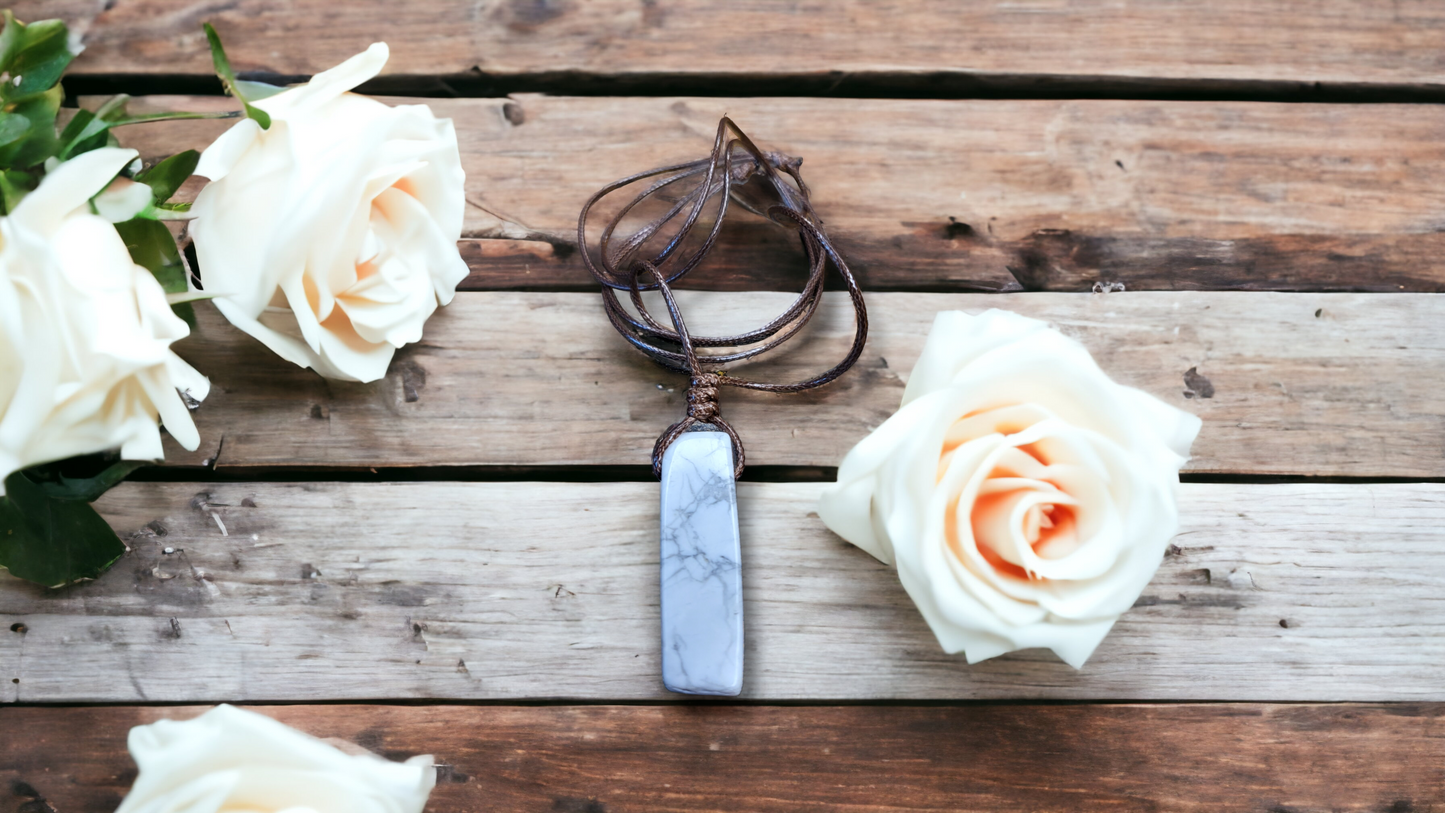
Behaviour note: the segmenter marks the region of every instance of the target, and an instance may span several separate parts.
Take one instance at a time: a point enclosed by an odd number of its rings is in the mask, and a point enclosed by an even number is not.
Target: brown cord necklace
[[[854,364],[864,348],[868,327],[863,295],[847,265],[831,244],[809,201],[810,193],[799,172],[802,160],[762,151],[726,116],[720,121],[711,156],[696,161],[649,170],[611,183],[592,196],[583,207],[578,224],[578,241],[587,270],[602,284],[604,306],[611,323],[628,342],[664,368],[691,376],[687,415],[660,436],[653,452],[654,474],[660,474],[660,457],[675,438],[697,422],[713,423],[729,435],[736,451],[736,473],[740,475],[745,464],[742,446],[735,431],[719,417],[716,396],[719,385],[777,393],[795,393],[819,387],[838,378]],[[753,212],[797,231],[810,266],[808,282],[789,308],[761,328],[733,336],[706,337],[689,335],[670,286],[699,266],[717,242],[731,200]],[[750,381],[704,368],[761,356],[791,338],[809,321],[822,299],[824,278],[829,259],[840,274],[856,314],[856,331],[849,353],[836,366],[809,380],[784,384]],[[649,198],[701,174],[703,181],[681,196],[665,214],[639,228],[630,238],[615,239],[620,221]],[[661,175],[603,226],[597,260],[588,248],[586,224],[593,206],[616,190]],[[688,256],[676,253],[701,218],[706,204],[718,197],[718,210],[705,242]],[[645,244],[686,211],[680,228],[657,255],[648,260],[637,257]],[[649,313],[640,293],[660,290],[673,328],[661,324]],[[698,355],[696,348],[744,348],[721,354]],[[627,312],[618,292],[626,290],[638,317]],[[797,186],[787,183],[782,174],[791,177]]]
[[[653,473],[661,478],[663,678],[668,690],[694,694],[737,695],[742,687],[742,634],[740,553],[734,481],[746,467],[743,445],[735,429],[719,415],[718,391],[723,385],[772,393],[796,393],[825,385],[845,373],[860,357],[867,337],[867,316],[862,293],[847,265],[831,243],[811,205],[809,191],[799,171],[802,160],[762,150],[726,116],[720,121],[710,157],[630,175],[601,189],[584,204],[578,220],[578,242],[585,265],[601,285],[606,316],[623,338],[663,368],[690,376],[686,415],[659,436],[652,454]],[[698,267],[715,245],[731,203],[798,232],[810,269],[806,285],[788,308],[762,327],[733,336],[694,336],[689,333],[670,286]],[[758,357],[786,342],[805,326],[822,302],[826,270],[831,261],[843,282],[855,313],[856,330],[849,352],[838,364],[815,377],[790,384],[748,381],[721,370],[722,365]],[[587,239],[587,221],[595,205],[614,192],[651,178],[651,182],[602,227],[595,257]],[[642,205],[660,202],[667,210],[623,239],[617,233],[623,220]],[[641,293],[655,290],[661,293],[672,327],[662,324],[649,312]],[[684,252],[684,244],[711,205],[717,211],[699,247]],[[652,257],[645,256],[644,248],[655,241],[664,244]],[[626,308],[620,292],[625,290],[636,316]],[[664,230],[679,218],[681,222],[669,237]]]

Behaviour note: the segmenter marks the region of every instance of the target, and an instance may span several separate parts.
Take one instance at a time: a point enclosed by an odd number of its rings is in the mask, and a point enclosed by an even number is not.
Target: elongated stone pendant
[[[736,696],[742,689],[743,643],[740,547],[732,444],[728,434],[706,427],[682,433],[665,451],[661,466],[661,564],[662,670],[665,687],[670,691],[690,694]]]

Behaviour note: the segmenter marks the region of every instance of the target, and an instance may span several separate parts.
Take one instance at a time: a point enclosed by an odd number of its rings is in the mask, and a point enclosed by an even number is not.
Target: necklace
[[[722,386],[784,394],[811,390],[837,379],[858,360],[867,337],[867,316],[862,293],[846,264],[833,247],[811,205],[809,191],[800,174],[801,159],[761,150],[726,116],[720,121],[711,154],[707,158],[641,172],[603,187],[585,203],[578,220],[578,243],[586,267],[602,286],[604,308],[612,325],[627,342],[665,369],[688,376],[687,414],[660,435],[652,452],[653,473],[661,479],[660,522],[661,559],[662,677],[668,691],[692,694],[735,696],[741,692],[743,657],[742,593],[735,481],[745,469],[745,452],[739,435],[720,414],[717,399]],[[810,269],[807,284],[789,307],[763,327],[732,336],[692,336],[688,331],[671,286],[699,266],[715,245],[731,203],[798,232]],[[791,383],[768,383],[739,378],[721,369],[724,365],[755,358],[785,343],[804,327],[822,302],[826,269],[830,264],[838,271],[854,309],[856,328],[850,351],[837,365],[810,379]],[[651,180],[602,227],[595,258],[587,240],[587,223],[594,206],[616,191]],[[631,213],[658,204],[666,210],[621,239],[618,228]],[[671,326],[662,323],[649,312],[641,294],[659,291]],[[712,222],[698,246],[687,250],[686,243],[710,208]]]

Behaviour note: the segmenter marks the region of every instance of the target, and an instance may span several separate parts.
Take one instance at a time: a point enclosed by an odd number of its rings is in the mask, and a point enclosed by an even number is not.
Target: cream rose
[[[60,164],[0,222],[0,495],[6,475],[27,466],[115,448],[126,459],[160,459],[163,455],[158,419],[184,448],[195,450],[199,436],[178,389],[197,401],[206,396],[209,382],[170,350],[171,343],[188,335],[188,326],[172,312],[162,287],[146,269],[134,263],[114,225],[91,211],[89,201],[138,155],[134,150],[105,147]]]
[[[372,381],[383,377],[396,348],[421,338],[423,325],[439,304],[448,304],[468,270],[457,249],[464,213],[464,177],[452,121],[435,118],[426,105],[391,106],[347,91],[378,74],[389,56],[386,44],[378,44],[304,84],[254,103],[272,117],[268,131],[249,118],[236,124],[205,151],[195,172],[212,180],[194,202],[192,229],[203,285],[225,317],[284,358],[337,380]]]
[[[329,744],[260,714],[222,705],[190,721],[165,721],[131,729],[128,747],[139,769],[137,779],[116,813],[407,813],[421,813],[437,778],[431,756],[416,756],[404,763],[394,763],[370,754],[348,755]]]
[[[1200,428],[1200,420],[1138,390],[1113,383],[1083,347],[1038,320],[993,309],[977,316],[956,312],[939,313],[908,381],[900,410],[846,455],[837,478],[821,499],[819,514],[830,529],[884,562],[895,565],[901,581],[947,653],[964,652],[970,664],[1022,648],[1047,647],[1076,669],[1082,666],[1121,614],[1132,605],[1157,569],[1178,524],[1176,497],[1179,471]]]

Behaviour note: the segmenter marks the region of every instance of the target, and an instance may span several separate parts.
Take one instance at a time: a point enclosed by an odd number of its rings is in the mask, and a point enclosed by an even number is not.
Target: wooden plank
[[[25,624],[23,650],[0,665],[22,702],[167,702],[434,698],[493,699],[677,700],[663,691],[659,676],[656,487],[650,483],[130,484],[110,492],[100,506],[134,550],[102,579],[63,591],[48,591],[8,578],[0,582],[0,625]],[[1040,650],[1018,653],[974,665],[943,653],[889,569],[828,532],[813,513],[820,484],[743,483],[739,492],[745,580],[746,697],[761,700],[1000,698],[1329,701],[1445,700],[1445,550],[1438,530],[1445,521],[1445,485],[1185,485],[1181,499],[1182,531],[1159,573],[1081,672]]]
[[[848,449],[893,412],[937,310],[1003,307],[1048,320],[1085,343],[1110,375],[1204,418],[1189,471],[1263,474],[1428,477],[1445,476],[1445,382],[1436,374],[1445,364],[1445,336],[1440,327],[1445,298],[1434,295],[1131,293],[1118,294],[872,294],[869,298],[871,333],[863,360],[839,382],[812,393],[786,397],[725,390],[721,408],[741,433],[753,465],[835,466]],[[370,385],[330,382],[281,360],[222,320],[209,304],[201,305],[198,335],[178,345],[180,353],[214,381],[213,393],[195,414],[203,442],[193,454],[168,445],[170,465],[317,467],[646,465],[656,436],[684,413],[685,379],[664,372],[627,346],[607,323],[596,294],[462,293],[428,322],[425,341],[400,351],[387,377]],[[775,360],[738,368],[741,375],[764,380],[799,381],[835,363],[852,336],[851,312],[839,294],[830,294],[814,324]],[[791,301],[790,295],[685,292],[681,300],[694,331],[739,329],[764,323]],[[1184,374],[1191,369],[1213,381],[1212,398],[1188,398]]]
[[[914,75],[921,93],[952,77],[970,78],[987,90],[989,78],[1033,75],[1101,81],[1150,79],[1261,80],[1308,83],[1439,83],[1445,80],[1437,54],[1445,37],[1445,12],[1427,0],[1402,2],[1330,0],[1260,4],[1242,0],[1125,4],[1081,0],[1017,3],[886,2],[637,3],[620,0],[580,3],[515,0],[483,5],[455,0],[413,2],[404,16],[382,0],[353,3],[343,10],[321,0],[282,4],[259,0],[200,7],[178,0],[103,4],[79,0],[18,3],[21,19],[60,15],[85,35],[86,50],[74,68],[84,74],[210,75],[211,65],[199,24],[215,22],[238,69],[307,75],[333,65],[383,36],[392,46],[391,75],[441,76],[460,89],[487,88],[488,79],[542,74],[584,84],[592,77],[634,78],[670,75],[742,78],[780,74],[842,82],[859,74]]]
[[[1438,704],[1303,706],[1242,704],[1194,706],[770,707],[724,706],[481,707],[275,706],[257,710],[315,735],[355,741],[393,758],[431,752],[443,768],[427,809],[436,813],[477,810],[586,812],[626,811],[963,811],[1114,810],[1426,811],[1445,802],[1445,710]],[[114,810],[135,774],[123,738],[132,725],[194,716],[197,708],[0,708],[0,722],[11,735],[0,741],[0,774],[21,802],[43,798],[52,810]]]
[[[464,234],[507,242],[463,244],[473,271],[466,288],[591,288],[575,246],[577,212],[588,196],[612,180],[640,170],[706,155],[720,114],[727,112],[764,144],[805,158],[804,171],[820,213],[865,287],[884,290],[1089,290],[1098,282],[1123,283],[1129,290],[1174,289],[1445,291],[1445,147],[1437,137],[1445,126],[1445,107],[1426,105],[1327,105],[1113,101],[936,101],[829,99],[563,98],[520,96],[509,99],[429,100],[436,112],[456,120],[470,201]],[[794,234],[742,213],[691,285],[724,289],[790,290],[801,286],[804,264]],[[151,159],[189,147],[204,148],[229,122],[206,121],[127,127],[123,140]],[[234,108],[225,98],[153,97],[135,102],[135,110]]]

